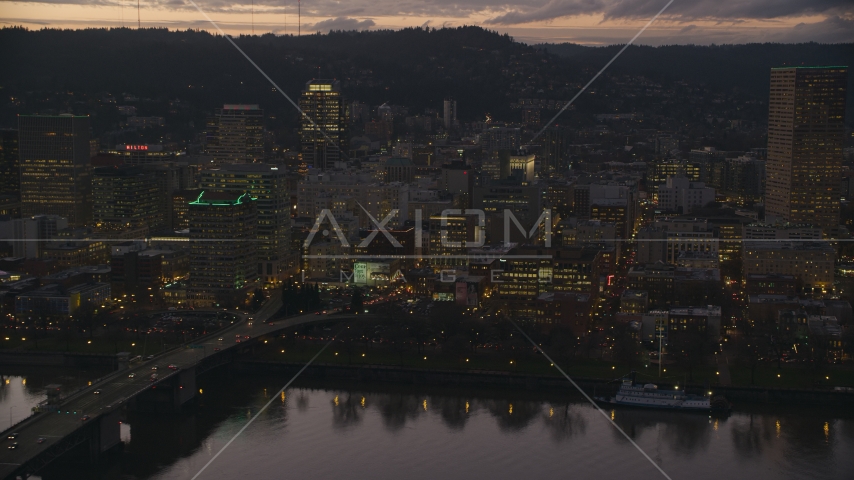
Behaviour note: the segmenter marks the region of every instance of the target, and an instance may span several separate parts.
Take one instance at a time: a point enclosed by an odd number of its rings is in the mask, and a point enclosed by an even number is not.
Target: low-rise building
[[[668,319],[668,341],[672,343],[680,337],[684,335],[695,334],[705,335],[712,340],[716,341],[720,338],[721,320],[721,306],[709,306],[702,307],[676,307],[670,309]]]
[[[792,275],[770,274],[748,274],[745,278],[745,291],[748,296],[759,295],[779,295],[792,296],[796,295],[798,290],[796,277]]]
[[[811,293],[822,293],[832,289],[834,277],[834,265],[836,253],[832,246],[826,242],[792,241],[770,241],[768,242],[747,242],[744,247],[743,273],[745,277],[751,274],[774,274],[794,276],[803,287],[804,291]]]
[[[593,297],[587,293],[565,292],[546,292],[539,295],[536,300],[537,310],[535,321],[546,326],[563,325],[569,327],[573,334],[580,337],[587,336],[590,325]]]
[[[704,206],[715,201],[715,189],[705,186],[704,182],[692,182],[689,178],[682,176],[668,176],[666,184],[658,187],[658,207],[665,211],[685,214],[689,213],[694,209]]]
[[[843,346],[842,330],[836,317],[821,315],[810,315],[808,319],[808,329],[813,341],[807,344],[812,349],[814,354],[825,354],[828,361],[835,363],[843,360],[845,357]]]
[[[649,301],[648,293],[645,291],[627,289],[622,294],[620,298],[620,313],[637,314],[647,313]]]
[[[72,314],[84,303],[90,303],[97,306],[102,305],[112,297],[109,283],[87,283],[66,288],[58,284],[46,285],[31,291],[17,295],[15,299],[15,313],[21,318],[33,319],[66,318]]]

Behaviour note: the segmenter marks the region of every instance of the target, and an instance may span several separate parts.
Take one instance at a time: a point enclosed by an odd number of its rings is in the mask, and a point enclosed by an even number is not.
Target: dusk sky
[[[520,0],[514,3],[498,0],[306,0],[302,2],[301,33],[327,32],[331,29],[397,29],[408,26],[445,26],[478,25],[505,33],[525,42],[570,42],[593,45],[626,43],[668,0]],[[854,3],[849,0],[677,0],[635,43],[648,45],[810,41],[833,43],[854,41]],[[137,3],[131,0],[49,0],[41,2],[0,1],[0,21],[6,26],[21,25],[34,29],[43,27],[72,28],[137,26]],[[297,0],[278,1],[263,0],[235,2],[228,0],[197,0],[199,5],[229,34],[248,33],[257,33],[297,34]],[[140,0],[140,18],[142,27],[192,28],[213,29],[187,0]]]

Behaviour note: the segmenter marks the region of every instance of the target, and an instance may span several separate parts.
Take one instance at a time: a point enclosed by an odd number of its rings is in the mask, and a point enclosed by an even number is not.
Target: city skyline
[[[595,478],[762,477],[848,478],[854,396],[854,146],[849,71],[852,44],[749,44],[734,46],[629,47],[673,4],[666,21],[693,21],[707,4],[548,3],[545,7],[428,5],[447,14],[486,15],[488,25],[528,24],[596,11],[611,21],[645,21],[623,47],[530,46],[481,27],[389,31],[231,38],[199,7],[218,33],[153,29],[50,30],[0,29],[10,53],[1,76],[0,121],[18,125],[0,132],[0,172],[14,174],[0,182],[0,411],[9,411],[8,427],[0,436],[0,477],[54,480],[267,477],[305,470],[304,477],[435,478],[564,476],[568,470]],[[763,19],[843,12],[832,2],[799,9],[790,4],[763,12]],[[757,18],[751,6],[718,7],[714,16]],[[338,25],[377,28],[353,10]],[[210,15],[229,13],[221,4]]]
[[[229,34],[299,34],[326,33],[331,30],[376,30],[423,26],[435,28],[475,25],[506,33],[525,43],[576,43],[588,45],[607,45],[624,43],[667,2],[638,2],[627,4],[614,0],[587,2],[553,0],[518,3],[470,1],[450,4],[413,4],[393,2],[350,3],[344,8],[333,2],[294,2],[199,2],[199,6]],[[762,42],[798,43],[803,42],[837,43],[854,41],[854,8],[846,2],[830,0],[825,2],[760,2],[721,4],[710,1],[682,3],[676,1],[636,43],[648,45],[687,44],[728,44]],[[120,0],[103,2],[60,0],[49,2],[5,2],[0,22],[6,26],[20,25],[30,28],[91,28],[130,27],[182,29],[193,28],[212,30],[206,20],[188,3],[140,3],[139,12],[135,3]]]

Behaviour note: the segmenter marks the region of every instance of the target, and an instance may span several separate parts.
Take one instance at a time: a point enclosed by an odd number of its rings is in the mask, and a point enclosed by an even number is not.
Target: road
[[[23,463],[37,456],[53,444],[72,433],[81,426],[85,414],[92,418],[117,408],[140,391],[150,388],[153,383],[150,379],[154,366],[159,377],[155,383],[160,382],[179,372],[166,368],[172,363],[179,368],[193,366],[206,357],[218,353],[215,349],[224,350],[239,345],[235,340],[235,335],[257,337],[295,325],[331,319],[325,315],[307,314],[280,320],[269,325],[267,321],[281,309],[281,299],[279,294],[270,299],[259,312],[251,316],[252,321],[244,320],[214,335],[192,344],[203,348],[181,348],[165,353],[106,379],[65,400],[59,413],[44,413],[24,422],[14,430],[20,434],[15,440],[0,439],[0,478],[5,478],[11,474]],[[19,443],[17,449],[6,448],[14,441]],[[43,443],[38,443],[38,438],[44,438]]]

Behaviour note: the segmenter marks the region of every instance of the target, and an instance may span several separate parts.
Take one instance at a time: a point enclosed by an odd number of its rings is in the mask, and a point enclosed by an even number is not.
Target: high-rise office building
[[[190,277],[187,295],[190,303],[197,306],[234,306],[244,304],[249,293],[257,286],[257,216],[256,203],[248,193],[230,192],[203,192],[189,204],[190,242]]]
[[[840,201],[840,183],[844,130],[844,116],[846,99],[847,67],[789,67],[771,69],[768,132],[768,156],[766,166],[766,217],[793,223],[808,223],[827,229],[836,227],[839,223]]]
[[[216,164],[249,163],[261,161],[264,156],[263,134],[264,130],[264,111],[257,105],[225,104],[222,109],[216,109],[215,114],[207,118],[206,151],[213,159]]]
[[[171,229],[176,231],[189,229],[189,202],[194,201],[202,191],[200,190],[181,190],[173,193],[170,197],[171,209]]]
[[[9,129],[2,129],[0,132],[0,196],[11,195],[18,197],[20,194],[20,171],[18,141],[18,134],[17,130]]]
[[[265,164],[230,165],[217,169],[206,170],[202,172],[201,189],[207,192],[246,192],[253,197],[254,202],[257,206],[257,259],[258,263],[257,272],[262,281],[263,285],[272,287],[281,284],[290,267],[288,263],[291,227],[290,209],[290,193],[287,187],[287,177],[286,172],[273,165]]]
[[[542,146],[540,156],[541,159],[540,168],[545,178],[551,173],[557,173],[565,170],[568,166],[566,160],[566,149],[569,142],[566,130],[558,127],[553,127],[546,130],[542,135],[540,142]]]
[[[308,82],[299,99],[299,106],[303,113],[300,122],[300,129],[301,149],[304,162],[313,168],[323,170],[331,167],[334,162],[344,159],[348,150],[347,123],[348,117],[344,100],[340,88],[340,82],[336,80],[312,80]]]
[[[19,219],[0,220],[0,238],[7,241],[11,241],[12,253],[13,257],[19,257],[35,259],[40,258],[45,243],[56,237],[59,231],[68,227],[67,219],[53,215],[41,215],[35,217]]]
[[[196,188],[196,168],[186,163],[180,162],[153,162],[141,166],[145,171],[153,174],[156,180],[158,192],[158,207],[163,214],[163,221],[161,227],[152,226],[152,234],[161,229],[169,229],[175,222],[173,215],[176,210],[173,200],[173,193]],[[182,208],[186,212],[186,204]]]
[[[61,115],[57,116],[21,115],[19,119],[19,144],[21,210],[24,217],[46,214],[63,216],[68,219],[69,226],[75,227],[84,225],[91,221],[92,208],[90,148],[89,141],[89,116]]]
[[[142,166],[95,167],[92,180],[93,196],[93,220],[95,224],[99,224],[111,222],[126,222],[136,225],[146,225],[149,231],[155,231],[164,227],[164,213],[161,201],[162,193],[158,187],[154,172],[144,170]]]
[[[478,224],[478,217],[471,215],[449,214],[447,215],[434,215],[429,217],[429,253],[431,258],[429,263],[435,268],[447,266],[462,266],[467,265],[469,260],[466,256],[470,246],[475,247],[484,243],[485,234]]]
[[[444,100],[443,107],[443,119],[444,127],[447,131],[451,129],[456,125],[457,121],[457,101],[449,98]]]

